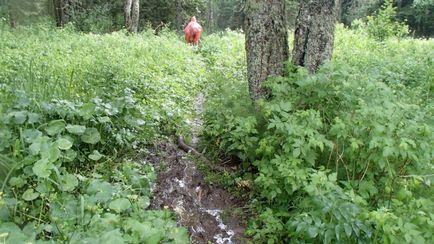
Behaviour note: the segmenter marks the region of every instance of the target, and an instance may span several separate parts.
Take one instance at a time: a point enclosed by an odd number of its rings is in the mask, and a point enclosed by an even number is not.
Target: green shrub
[[[432,143],[434,139],[434,114],[432,84],[433,62],[428,50],[432,50],[432,42],[421,40],[397,40],[392,37],[380,44],[361,33],[343,29],[338,27],[335,52],[332,62],[323,67],[316,75],[310,76],[302,69],[283,78],[272,79],[266,83],[272,90],[272,100],[261,101],[254,106],[248,97],[245,80],[233,80],[215,79],[222,87],[214,89],[221,97],[209,96],[205,117],[205,128],[203,137],[208,147],[215,148],[221,154],[235,155],[256,171],[254,209],[257,214],[248,231],[256,241],[272,243],[289,242],[361,243],[380,242],[390,243],[414,241],[420,243],[429,243],[433,241],[433,216],[429,209],[434,202],[432,187],[434,154]]]
[[[0,239],[9,243],[40,242],[103,243],[184,243],[188,242],[187,230],[178,227],[171,213],[165,210],[153,211],[149,210],[151,187],[155,180],[154,168],[147,162],[138,162],[146,152],[143,148],[164,136],[186,127],[186,119],[192,116],[192,102],[206,77],[202,60],[172,33],[165,32],[156,38],[150,31],[129,37],[122,32],[107,35],[77,34],[68,29],[57,30],[40,25],[35,27],[24,27],[14,30],[2,26],[0,70]]]
[[[186,241],[187,235],[185,230],[177,228],[169,213],[162,211],[144,211],[150,205],[150,192],[155,176],[151,165],[132,162],[126,158],[140,143],[153,137],[155,132],[144,126],[145,120],[150,120],[128,91],[124,97],[115,98],[107,102],[97,98],[88,103],[75,103],[61,100],[40,104],[40,111],[30,110],[30,100],[23,96],[19,96],[13,106],[1,113],[0,132],[2,139],[0,146],[0,165],[3,170],[1,191],[0,234],[6,234],[6,241],[15,243],[38,240],[68,241],[72,243],[112,241],[134,243],[152,240],[177,242],[180,238]]]
[[[402,23],[395,21],[396,15],[396,7],[393,7],[393,0],[386,0],[379,11],[378,11],[377,15],[373,16],[368,16],[367,18],[366,29],[369,35],[374,38],[378,40],[382,41],[390,37],[403,37],[409,33],[408,26]]]

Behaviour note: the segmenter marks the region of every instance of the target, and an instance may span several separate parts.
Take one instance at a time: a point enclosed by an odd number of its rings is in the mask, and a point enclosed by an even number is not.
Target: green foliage
[[[123,27],[124,23],[123,12],[122,13],[123,5],[123,1],[96,1],[83,1],[80,3],[74,2],[65,9],[65,13],[68,17],[67,21],[73,24],[76,29],[80,31],[86,32],[99,33],[108,33],[114,31],[119,30]]]
[[[126,36],[124,32],[113,33],[109,35],[86,35],[74,33],[68,30],[57,31],[53,29],[41,26],[33,28],[25,28],[15,31],[5,30],[2,34],[0,68],[0,79],[11,88],[25,91],[31,100],[40,101],[50,101],[52,98],[86,102],[96,97],[103,99],[109,99],[113,96],[121,97],[126,90],[135,99],[143,105],[142,109],[149,115],[149,127],[155,124],[164,130],[172,131],[182,124],[185,116],[191,114],[190,105],[195,97],[191,95],[196,93],[205,79],[205,68],[201,59],[172,33],[164,32],[159,36],[154,36],[150,30],[134,36]]]
[[[272,90],[272,99],[253,105],[248,97],[244,76],[237,79],[230,76],[226,79],[217,76],[215,80],[219,85],[209,92],[205,116],[204,141],[208,142],[205,146],[223,154],[236,156],[256,172],[254,189],[257,195],[252,201],[257,214],[248,231],[257,242],[282,243],[294,241],[304,243],[367,243],[376,242],[395,243],[406,242],[429,243],[434,240],[433,217],[430,208],[434,203],[432,186],[434,154],[431,144],[434,140],[433,73],[434,68],[429,49],[434,51],[432,41],[390,38],[379,43],[361,32],[346,30],[338,26],[333,61],[315,75],[308,75],[304,69],[285,77],[272,79],[267,84]],[[227,63],[244,57],[240,47],[235,55],[226,54],[224,59]],[[211,52],[211,60],[218,63],[217,52]]]
[[[0,49],[3,54],[0,59],[0,233],[0,240],[11,243],[37,242],[42,241],[80,243],[188,243],[188,234],[185,229],[177,227],[172,214],[167,211],[146,210],[150,203],[151,186],[155,180],[154,168],[148,163],[139,161],[145,151],[141,148],[161,137],[184,127],[186,118],[191,116],[191,103],[205,76],[202,60],[172,33],[164,32],[157,37],[148,32],[128,37],[122,32],[104,36],[73,33],[67,29],[58,31],[42,26],[12,30],[3,26]]]
[[[396,37],[402,37],[408,34],[409,30],[407,25],[403,23],[398,22],[395,20],[397,12],[396,11],[396,7],[393,7],[393,0],[386,0],[379,11],[375,16],[368,16],[367,18],[366,29],[369,35],[374,38],[381,41],[387,38],[395,36]]]
[[[146,137],[153,136],[146,132],[146,128],[140,127],[144,114],[139,113],[140,106],[136,104],[130,93],[121,98],[114,98],[113,102],[103,103],[100,98],[85,104],[76,104],[65,101],[55,101],[51,103],[43,103],[38,113],[31,112],[28,104],[23,104],[18,101],[1,115],[0,130],[7,135],[9,140],[3,142],[0,152],[14,162],[5,177],[1,187],[3,206],[1,216],[0,233],[8,233],[7,241],[31,241],[37,239],[53,239],[59,241],[79,242],[86,240],[93,242],[101,242],[107,239],[131,243],[151,240],[179,241],[178,238],[186,238],[186,232],[176,227],[176,223],[172,221],[170,213],[142,210],[149,206],[150,188],[155,177],[152,167],[147,164],[134,163],[123,158]],[[10,228],[17,229],[10,233]],[[170,230],[171,235],[165,235]],[[142,228],[147,230],[144,234]]]

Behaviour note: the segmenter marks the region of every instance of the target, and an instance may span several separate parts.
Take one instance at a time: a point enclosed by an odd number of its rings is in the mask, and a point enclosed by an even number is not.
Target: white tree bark
[[[130,32],[136,32],[138,31],[139,17],[140,10],[139,9],[139,0],[125,0],[124,10],[125,20],[125,28]]]

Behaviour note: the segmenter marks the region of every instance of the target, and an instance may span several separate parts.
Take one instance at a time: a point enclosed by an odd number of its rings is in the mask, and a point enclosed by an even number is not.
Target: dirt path
[[[179,224],[188,228],[191,237],[190,238],[191,243],[220,243],[225,244],[238,243],[242,243],[243,234],[245,229],[244,223],[239,216],[230,213],[232,209],[244,205],[222,188],[208,185],[204,182],[204,177],[196,167],[194,158],[182,150],[175,144],[171,142],[166,142],[160,144],[151,150],[151,154],[149,159],[154,165],[159,175],[154,190],[151,207],[157,209],[167,207],[175,212],[177,216]],[[197,117],[191,124],[193,133],[192,138],[192,144],[197,144],[197,135],[201,127],[201,121]],[[199,96],[195,105],[198,114],[202,113],[203,96]]]

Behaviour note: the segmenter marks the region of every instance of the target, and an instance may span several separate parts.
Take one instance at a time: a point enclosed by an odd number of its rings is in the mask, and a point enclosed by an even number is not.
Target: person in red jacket
[[[202,31],[203,30],[201,25],[198,23],[195,16],[193,16],[190,21],[184,29],[185,37],[186,42],[189,44],[198,45],[199,41]]]

